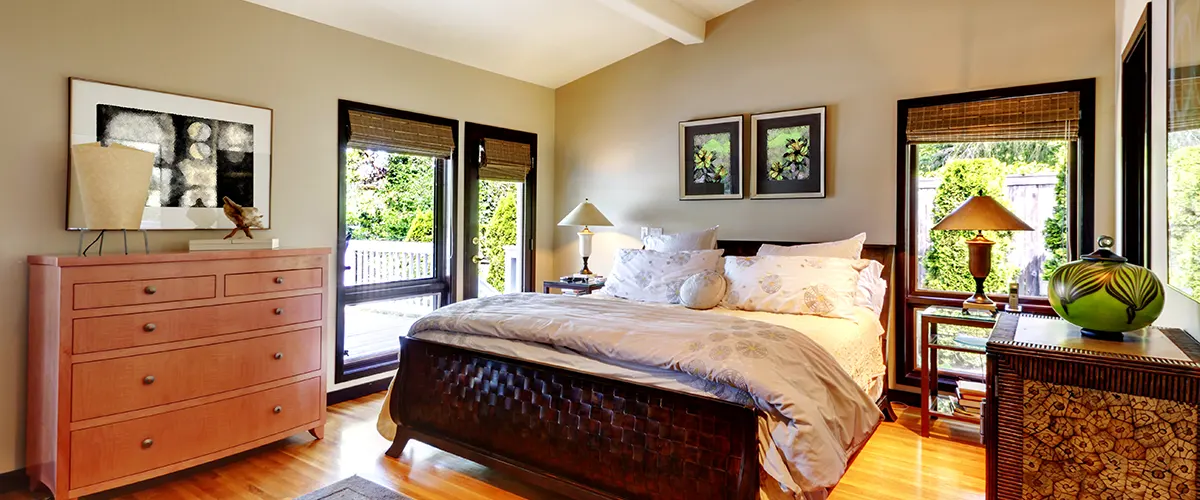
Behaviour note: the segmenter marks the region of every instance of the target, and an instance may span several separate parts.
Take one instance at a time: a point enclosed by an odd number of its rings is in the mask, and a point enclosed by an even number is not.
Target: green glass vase
[[[1075,261],[1066,264],[1053,271],[1049,281],[1049,300],[1052,307],[1062,318],[1071,323],[1080,326],[1084,335],[1111,340],[1123,339],[1123,333],[1138,330],[1152,324],[1162,312],[1165,296],[1162,283],[1153,272],[1143,267],[1128,263],[1126,259],[1112,252],[1113,240],[1109,235],[1098,238],[1099,249]]]

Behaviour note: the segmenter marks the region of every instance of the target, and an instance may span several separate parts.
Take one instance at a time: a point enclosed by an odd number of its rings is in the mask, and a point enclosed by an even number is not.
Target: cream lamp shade
[[[1034,229],[1017,217],[996,200],[982,194],[970,198],[934,226],[932,230],[961,230],[978,231],[974,237],[965,241],[968,246],[969,270],[976,283],[975,295],[963,301],[963,310],[972,309],[996,312],[996,305],[984,292],[984,282],[990,273],[991,263],[991,252],[994,242],[984,237],[982,230],[1003,231],[1030,231]]]
[[[969,230],[973,231],[990,230],[1004,231],[1010,230],[1030,231],[1034,229],[1021,220],[1001,204],[990,196],[981,195],[971,197],[934,226],[933,230]]]
[[[148,196],[152,170],[155,157],[153,153],[117,144],[104,146],[99,143],[76,144],[71,147],[71,181],[77,187],[72,192],[77,193],[79,204],[86,227],[93,230],[139,230]]]
[[[588,268],[588,259],[592,251],[591,239],[594,234],[589,230],[589,226],[609,226],[613,225],[595,206],[586,199],[581,203],[559,222],[558,226],[583,226],[583,230],[578,233],[580,254],[584,265],[578,274],[587,275],[593,274]]]

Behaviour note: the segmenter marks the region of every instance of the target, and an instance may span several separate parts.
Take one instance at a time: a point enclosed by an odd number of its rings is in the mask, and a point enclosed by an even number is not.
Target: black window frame
[[[464,255],[471,256],[479,255],[478,243],[472,238],[479,233],[479,210],[470,210],[471,200],[478,204],[479,188],[480,151],[484,139],[495,139],[531,145],[532,165],[524,183],[522,203],[523,222],[522,233],[524,237],[523,254],[525,274],[522,278],[522,292],[537,292],[535,259],[536,225],[537,157],[538,137],[536,133],[527,132],[470,122],[464,124],[464,185],[463,194],[465,201],[464,232],[468,237],[464,243]],[[463,297],[478,297],[477,265],[472,272],[464,269]],[[464,266],[472,266],[469,256]]]
[[[457,172],[459,121],[451,119],[347,100],[338,99],[338,225],[334,274],[336,287],[334,382],[341,383],[398,369],[398,357],[394,352],[355,361],[349,364],[345,363],[345,306],[375,301],[430,295],[437,295],[437,308],[454,302],[456,295],[455,270],[457,266],[454,244],[456,240]],[[344,287],[342,283],[342,274],[346,268],[345,253],[348,236],[345,218],[346,202],[345,153],[350,133],[349,114],[351,110],[373,113],[407,120],[451,127],[455,150],[449,158],[435,158],[434,205],[434,276],[430,278]],[[397,346],[399,350],[399,337],[408,332],[397,332]]]
[[[893,283],[898,288],[893,302],[895,327],[893,359],[897,385],[920,386],[920,369],[915,360],[920,343],[916,311],[929,306],[959,306],[970,293],[918,289],[916,282],[917,259],[915,233],[917,226],[915,205],[917,198],[917,145],[908,143],[906,132],[909,110],[924,107],[1065,92],[1078,92],[1080,103],[1078,140],[1069,143],[1068,174],[1068,254],[1071,259],[1079,258],[1081,248],[1090,251],[1094,241],[1095,221],[1095,166],[1096,80],[1092,78],[967,92],[900,100],[897,106],[897,258]],[[1045,297],[1021,296],[1023,312],[1056,316]],[[998,303],[1006,302],[1007,296],[993,293],[992,298]],[[947,375],[942,381],[948,383],[955,378]]]

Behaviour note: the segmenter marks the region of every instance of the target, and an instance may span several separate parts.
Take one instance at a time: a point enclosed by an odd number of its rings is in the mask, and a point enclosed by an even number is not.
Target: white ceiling
[[[672,37],[687,43],[697,43],[703,39],[703,23],[747,3],[752,0],[246,0],[253,3],[414,50],[547,87],[556,88]]]

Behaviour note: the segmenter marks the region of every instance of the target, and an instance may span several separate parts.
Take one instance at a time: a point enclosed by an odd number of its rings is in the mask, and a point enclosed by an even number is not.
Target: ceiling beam
[[[703,43],[706,33],[706,21],[686,10],[671,0],[596,0],[617,12],[666,36],[686,45]]]

